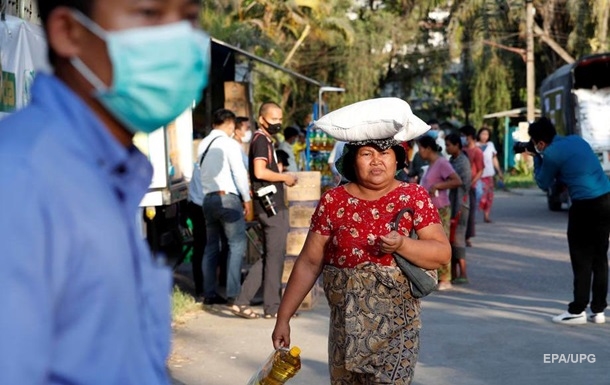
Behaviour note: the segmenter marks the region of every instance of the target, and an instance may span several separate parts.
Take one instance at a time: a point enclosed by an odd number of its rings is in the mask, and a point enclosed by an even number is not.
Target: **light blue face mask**
[[[108,87],[78,57],[71,58],[72,65],[95,89],[95,97],[106,109],[132,133],[141,132],[149,133],[171,122],[188,108],[201,99],[203,90],[207,84],[210,64],[210,38],[202,31],[197,30],[187,21],[160,26],[135,28],[117,31],[106,31],[79,11],[74,10],[73,14],[76,20],[106,43],[108,52],[112,65],[112,84]]]

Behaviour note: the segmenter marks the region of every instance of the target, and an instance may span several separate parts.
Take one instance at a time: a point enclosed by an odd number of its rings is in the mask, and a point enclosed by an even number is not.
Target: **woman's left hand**
[[[384,236],[380,236],[380,248],[381,252],[389,254],[394,252],[399,249],[402,245],[404,241],[404,237],[396,231],[393,231],[388,234]]]

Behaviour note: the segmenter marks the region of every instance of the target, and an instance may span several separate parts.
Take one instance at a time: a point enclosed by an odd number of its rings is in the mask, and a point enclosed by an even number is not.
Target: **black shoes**
[[[226,304],[229,302],[227,300],[219,296],[215,296],[215,297],[208,298],[204,298],[203,300],[203,304],[206,305],[213,305],[217,304],[222,305]]]

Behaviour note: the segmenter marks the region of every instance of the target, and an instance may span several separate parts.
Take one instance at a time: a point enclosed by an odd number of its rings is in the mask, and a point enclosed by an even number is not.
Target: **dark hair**
[[[425,148],[429,148],[435,151],[436,152],[441,152],[442,148],[437,144],[435,139],[428,135],[422,135],[417,141],[419,146]]]
[[[468,137],[470,137],[474,139],[476,136],[476,130],[473,126],[469,125],[464,125],[466,126],[463,126],[459,129],[460,133]]]
[[[235,114],[231,111],[227,109],[219,109],[214,112],[212,119],[212,125],[215,126],[219,126],[223,124],[228,121],[232,121],[235,122],[236,118]]]
[[[95,0],[38,0],[37,3],[39,12],[45,32],[48,33],[46,29],[48,19],[53,10],[59,7],[65,7],[77,9],[90,18]],[[57,57],[53,50],[49,46],[48,51],[48,59],[51,64],[55,64],[57,60]]]
[[[289,161],[289,157],[288,153],[283,150],[278,150],[280,149],[276,150],[276,154],[279,162],[280,163],[285,167],[287,167],[290,165]]]
[[[297,128],[290,126],[289,126],[284,129],[284,136],[285,140],[288,140],[299,135],[299,131]]]
[[[431,125],[436,124],[436,125],[440,125],[439,121],[436,119],[431,119],[427,121],[427,124],[431,126]]]
[[[344,148],[342,156],[340,160],[342,164],[341,171],[344,178],[352,182],[357,180],[355,165],[356,156],[360,147],[364,147],[364,145],[354,145],[347,143]],[[401,145],[397,145],[390,147],[394,152],[397,160],[397,171],[407,166],[406,165],[406,153],[404,147]]]
[[[460,136],[456,133],[451,133],[445,137],[445,140],[453,145],[455,145],[459,146],[460,149],[462,149],[462,144]]]
[[[65,7],[74,8],[78,10],[89,17],[93,7],[94,0],[38,0],[37,2],[38,6],[38,10],[43,23],[46,27],[46,24],[50,15],[55,8],[61,7]]]
[[[544,141],[545,143],[550,144],[557,133],[555,128],[553,124],[549,119],[545,117],[541,117],[535,122],[529,125],[528,133],[532,140],[536,142],[540,141]]]
[[[475,138],[479,141],[480,141],[480,137],[482,132],[487,131],[487,132],[489,136],[488,140],[492,141],[491,140],[492,133],[490,129],[486,127],[481,127],[477,133],[477,137]]]
[[[259,111],[259,116],[264,116],[269,109],[273,107],[277,108],[281,110],[281,108],[277,103],[273,102],[265,102],[260,106]]]
[[[241,123],[249,121],[249,118],[244,116],[236,116],[235,121],[236,124],[241,124]]]

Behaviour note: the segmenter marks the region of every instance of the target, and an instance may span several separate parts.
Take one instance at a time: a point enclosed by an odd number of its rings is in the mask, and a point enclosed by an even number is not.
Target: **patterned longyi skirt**
[[[397,267],[368,263],[352,268],[341,269],[331,266],[325,266],[323,278],[325,293],[331,309],[329,337],[329,366],[332,385],[377,384],[411,384],[419,352],[420,308],[420,301],[412,297],[407,279]]]

